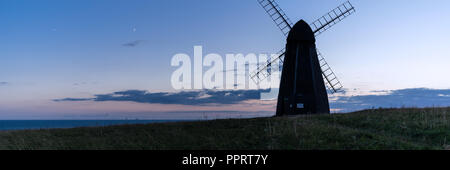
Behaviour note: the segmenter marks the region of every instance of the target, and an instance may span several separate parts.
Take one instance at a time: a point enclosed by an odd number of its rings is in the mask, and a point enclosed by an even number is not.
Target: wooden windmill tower
[[[351,14],[355,12],[355,9],[349,1],[342,4],[309,25],[305,21],[301,20],[294,25],[274,0],[257,0],[260,4],[280,29],[287,38],[286,48],[282,50],[281,55],[275,59],[269,61],[267,65],[253,72],[250,76],[257,84],[271,75],[270,66],[275,63],[280,62],[283,66],[277,105],[276,116],[304,114],[330,113],[327,93],[326,88],[332,93],[340,91],[343,87],[321,54],[317,51],[315,43],[315,37],[322,33]]]

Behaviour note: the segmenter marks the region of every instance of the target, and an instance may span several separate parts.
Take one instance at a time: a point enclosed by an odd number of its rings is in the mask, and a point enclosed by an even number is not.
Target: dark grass
[[[361,111],[347,114],[323,115],[308,115],[292,117],[272,118],[240,119],[169,123],[138,125],[124,125],[101,127],[61,129],[6,131],[0,132],[0,149],[119,149],[133,150],[137,149],[166,150],[194,150],[259,150],[274,149],[278,150],[295,149],[317,150],[334,149],[340,150],[381,149],[407,150],[426,149],[446,149],[450,148],[450,108],[428,108],[422,109],[406,108],[404,109],[377,109]]]

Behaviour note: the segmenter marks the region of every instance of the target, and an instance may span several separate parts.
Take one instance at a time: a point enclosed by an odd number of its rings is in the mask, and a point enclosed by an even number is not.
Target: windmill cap
[[[299,20],[290,31],[288,36],[287,41],[310,41],[315,42],[315,37],[313,32],[311,28],[304,20]]]

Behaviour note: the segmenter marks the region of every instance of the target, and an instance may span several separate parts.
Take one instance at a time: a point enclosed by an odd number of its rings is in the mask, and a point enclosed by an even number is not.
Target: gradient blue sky
[[[152,92],[173,91],[170,85],[170,76],[176,68],[170,66],[171,57],[177,53],[186,53],[192,55],[194,45],[202,45],[205,53],[218,53],[222,55],[229,53],[269,53],[276,52],[284,46],[284,37],[255,0],[106,0],[1,0],[0,5],[0,95],[0,118],[10,118],[20,114],[33,117],[51,117],[56,114],[88,115],[93,114],[155,111],[152,107],[164,108],[173,106],[141,106],[147,109],[136,110],[126,110],[137,106],[120,107],[122,109],[99,109],[108,107],[105,103],[75,104],[54,102],[53,99],[69,98],[88,98],[98,94],[105,94],[132,89],[146,90]],[[346,88],[357,93],[369,92],[373,90],[391,90],[421,87],[439,89],[449,89],[450,57],[450,19],[449,0],[352,0],[357,12],[317,38],[317,45]],[[302,19],[311,22],[343,2],[332,0],[277,0],[292,21]],[[123,44],[136,42],[136,46],[132,47]]]

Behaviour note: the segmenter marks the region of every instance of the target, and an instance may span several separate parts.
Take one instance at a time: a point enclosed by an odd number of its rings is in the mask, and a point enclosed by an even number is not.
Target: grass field
[[[274,149],[278,150],[293,149],[319,150],[328,149],[348,150],[375,149],[450,149],[450,112],[450,108],[442,108],[406,109],[382,109],[368,110],[345,114],[333,115],[308,115],[292,117],[216,120],[208,121],[154,124],[142,125],[122,125],[118,126],[62,129],[36,130],[6,131],[0,132],[0,149],[154,149],[158,150],[189,149],[204,149],[223,150],[227,149],[250,150],[257,150]]]

